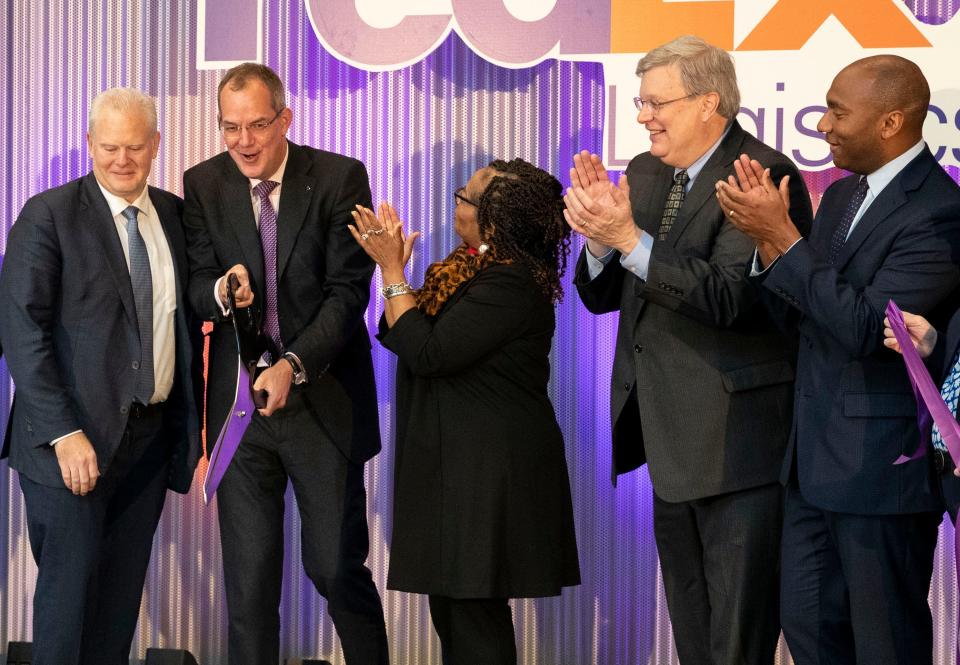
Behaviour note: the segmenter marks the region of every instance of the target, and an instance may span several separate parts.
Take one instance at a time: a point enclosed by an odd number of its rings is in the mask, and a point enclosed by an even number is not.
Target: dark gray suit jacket
[[[278,310],[281,335],[286,349],[299,356],[308,375],[308,383],[293,389],[304,393],[318,426],[352,462],[363,463],[380,450],[380,434],[369,337],[363,322],[374,265],[346,228],[355,204],[372,205],[365,165],[355,159],[291,143],[281,191],[278,215]],[[255,299],[255,318],[262,319],[259,303],[264,299],[264,270],[260,238],[252,208],[249,180],[239,170],[228,153],[224,152],[189,169],[184,175],[185,208],[184,219],[191,275],[189,289],[191,303],[201,317],[214,322],[209,352],[207,403],[207,441],[215,441],[232,401],[236,380],[236,345],[232,326],[223,316],[213,297],[216,280],[237,263],[247,266]]]
[[[775,182],[790,174],[791,217],[806,234],[812,215],[808,192],[794,165],[787,158],[751,137],[734,121],[730,131],[697,177],[666,240],[654,242],[647,281],[640,280],[614,259],[591,281],[583,253],[578,261],[575,283],[584,305],[593,313],[620,311],[611,393],[615,475],[647,462],[656,495],[667,501],[686,501],[776,482],[789,432],[796,346],[776,330],[759,300],[757,291],[746,277],[755,245],[726,219],[715,196],[715,183],[733,172],[733,161],[744,152],[770,168]],[[626,169],[635,224],[655,236],[675,170],[647,152],[634,158]]]
[[[16,391],[2,456],[9,454],[11,466],[39,484],[62,488],[63,481],[51,440],[81,428],[94,446],[101,474],[108,468],[125,429],[137,375],[133,363],[140,358],[139,334],[130,277],[114,220],[92,173],[29,199],[11,230],[0,280],[0,336]],[[200,452],[200,421],[196,405],[201,380],[200,326],[193,325],[186,302],[187,265],[181,224],[182,201],[172,194],[150,186],[149,194],[161,222],[175,265],[177,299],[175,383],[165,405],[164,425],[174,451],[169,487],[183,493],[188,491]]]

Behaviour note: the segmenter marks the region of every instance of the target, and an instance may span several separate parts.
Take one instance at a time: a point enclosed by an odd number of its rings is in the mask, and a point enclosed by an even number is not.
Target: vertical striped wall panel
[[[423,232],[412,267],[415,283],[429,263],[443,257],[456,243],[452,227],[452,191],[493,158],[524,157],[566,180],[571,155],[581,148],[600,151],[604,106],[602,70],[598,64],[546,62],[529,69],[507,70],[483,61],[453,35],[423,61],[394,73],[370,73],[347,66],[325,52],[312,30],[302,1],[264,0],[264,58],[285,80],[294,117],[290,139],[356,157],[367,164],[375,201],[393,201],[414,230]],[[111,86],[137,86],[158,100],[162,144],[151,182],[180,194],[182,170],[222,150],[216,127],[216,86],[221,72],[195,70],[196,2],[80,0],[6,0],[0,18],[8,49],[0,49],[4,165],[0,172],[0,255],[4,254],[8,229],[28,196],[84,174],[90,168],[84,139],[87,105],[96,93]],[[551,392],[566,441],[584,583],[556,598],[514,603],[520,660],[523,665],[665,664],[676,663],[652,532],[651,489],[645,470],[623,478],[615,491],[610,484],[608,389],[616,317],[589,315],[578,302],[566,276],[567,298],[559,307]],[[148,573],[132,656],[142,659],[148,646],[189,648],[204,665],[226,664],[226,620],[215,506],[204,507],[197,482],[189,496],[169,494]],[[372,569],[384,599],[393,662],[399,665],[440,665],[439,652],[423,597],[385,590],[391,523],[394,360],[375,344],[374,357],[385,449],[366,469]],[[23,505],[15,474],[2,462],[0,478],[0,650],[8,640],[31,640],[31,603],[36,571],[30,553]],[[298,518],[292,495],[288,495],[285,529],[284,591],[282,605],[282,657],[324,657],[336,665],[344,664],[324,603],[301,571]],[[954,650],[957,602],[952,551],[938,549],[931,595],[940,663]],[[816,200],[838,171],[805,175]],[[953,15],[957,3],[918,1],[930,15]],[[0,407],[9,404],[13,390],[4,367],[0,367]],[[383,305],[375,295],[365,320],[372,331]],[[942,542],[952,542],[952,527],[944,525]],[[790,662],[782,647],[778,663]]]

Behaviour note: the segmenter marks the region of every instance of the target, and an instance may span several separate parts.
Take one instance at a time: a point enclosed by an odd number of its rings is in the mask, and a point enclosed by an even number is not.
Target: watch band
[[[282,357],[289,362],[294,372],[293,381],[293,385],[300,385],[306,382],[307,379],[305,370],[299,358],[293,352],[285,352]]]

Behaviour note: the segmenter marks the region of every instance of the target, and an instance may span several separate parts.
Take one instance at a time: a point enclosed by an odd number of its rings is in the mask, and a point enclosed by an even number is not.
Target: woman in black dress
[[[417,233],[405,236],[395,210],[385,202],[377,214],[358,206],[350,232],[382,269],[386,305],[378,337],[398,357],[396,406],[397,420],[393,533],[388,588],[429,595],[431,617],[440,639],[444,665],[515,665],[516,649],[509,598],[554,596],[580,581],[568,476],[562,437],[547,391],[551,342],[555,327],[554,304],[561,296],[560,280],[569,250],[569,230],[563,219],[562,186],[553,176],[517,158],[510,162],[496,161],[474,173],[464,188],[456,190],[455,229],[463,241],[446,259],[429,267],[421,290],[412,289],[403,275]]]

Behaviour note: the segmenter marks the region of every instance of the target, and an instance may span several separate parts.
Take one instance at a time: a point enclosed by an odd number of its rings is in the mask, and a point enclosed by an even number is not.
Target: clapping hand
[[[403,224],[392,205],[385,202],[380,204],[376,215],[371,209],[358,205],[351,213],[356,224],[348,226],[349,231],[364,250],[380,267],[385,280],[399,272],[402,278],[403,271],[412,254],[413,244],[421,232],[413,232],[408,236],[404,233]]]

